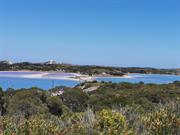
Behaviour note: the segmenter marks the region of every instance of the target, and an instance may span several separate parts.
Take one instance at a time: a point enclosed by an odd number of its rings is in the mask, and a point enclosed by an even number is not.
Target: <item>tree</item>
[[[47,99],[46,103],[47,101],[47,105],[49,109],[49,111],[51,114],[59,116],[63,114],[63,104],[59,97],[51,97],[47,98]]]
[[[4,112],[4,99],[3,98],[4,94],[2,88],[0,86],[0,116],[2,116]]]
[[[7,103],[7,112],[5,112],[9,115],[25,115],[23,116],[27,117],[38,114],[47,114],[48,112],[48,108],[46,104],[47,103],[44,103],[42,99],[43,91],[40,90],[36,88],[33,88],[28,90],[24,89],[17,91],[15,91],[13,95],[9,96],[6,97]]]
[[[89,99],[88,95],[81,90],[77,89],[72,89],[70,90],[66,90],[62,96],[62,100],[65,105],[69,107],[72,111],[78,112],[82,112],[83,111],[87,108],[88,104],[88,97]]]

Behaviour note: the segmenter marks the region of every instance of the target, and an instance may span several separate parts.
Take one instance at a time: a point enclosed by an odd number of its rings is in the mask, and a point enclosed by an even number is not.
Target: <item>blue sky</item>
[[[8,59],[16,62],[19,61],[28,61],[37,62],[46,61],[51,59],[62,62],[77,64],[88,64],[116,66],[134,66],[147,67],[170,68],[175,68],[180,67],[180,4],[179,0],[0,0],[0,60]]]

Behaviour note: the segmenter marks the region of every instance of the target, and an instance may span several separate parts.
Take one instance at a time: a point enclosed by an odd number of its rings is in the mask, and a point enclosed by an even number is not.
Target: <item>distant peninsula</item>
[[[51,60],[43,63],[36,63],[26,62],[14,63],[10,61],[5,61],[0,61],[0,71],[43,71],[64,72],[62,73],[78,73],[83,75],[96,76],[123,76],[129,73],[133,73],[150,74],[165,74],[176,75],[180,75],[180,68],[174,69],[160,69],[148,67],[112,67],[108,66],[84,65],[75,65],[71,64],[59,63],[55,61]]]

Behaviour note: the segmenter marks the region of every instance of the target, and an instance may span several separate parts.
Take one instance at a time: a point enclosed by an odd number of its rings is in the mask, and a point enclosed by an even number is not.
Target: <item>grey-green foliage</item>
[[[2,88],[0,86],[0,117],[3,113],[4,105],[3,92]]]
[[[7,99],[7,115],[24,115],[28,117],[29,116],[34,115],[40,113],[38,114],[44,113],[48,113],[48,108],[44,102],[44,93],[42,91],[38,90],[32,88],[31,90],[25,90],[15,91],[12,95],[8,95],[6,101]]]

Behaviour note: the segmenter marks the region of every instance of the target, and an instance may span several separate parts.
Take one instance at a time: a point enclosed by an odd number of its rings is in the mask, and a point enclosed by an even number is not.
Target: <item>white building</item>
[[[45,62],[44,64],[50,65],[54,64],[58,64],[56,61],[52,60]]]
[[[4,64],[11,65],[13,64],[13,62],[5,60],[6,61],[0,61],[0,64]]]

